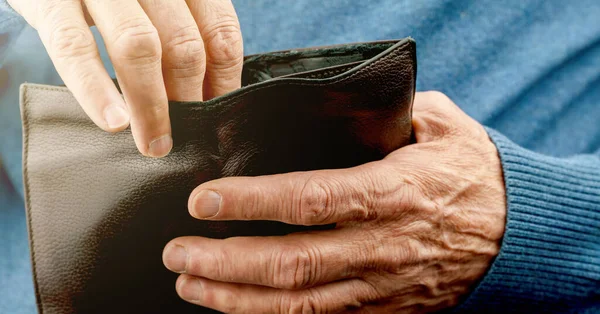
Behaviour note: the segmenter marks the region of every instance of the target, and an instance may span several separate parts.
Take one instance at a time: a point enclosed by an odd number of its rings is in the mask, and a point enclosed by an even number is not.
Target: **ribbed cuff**
[[[506,228],[500,252],[487,274],[466,301],[455,310],[459,313],[581,313],[600,308],[600,157],[591,155],[584,155],[565,159],[549,157],[532,152],[518,146],[496,131],[487,129],[489,135],[498,149],[502,164],[506,188],[508,210]]]

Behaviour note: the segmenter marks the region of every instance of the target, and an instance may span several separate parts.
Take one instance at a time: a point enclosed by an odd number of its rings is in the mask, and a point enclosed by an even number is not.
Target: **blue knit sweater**
[[[541,155],[522,148],[493,129],[487,130],[500,152],[507,192],[508,214],[505,233],[500,253],[483,280],[464,304],[459,309],[465,312],[538,313],[600,313],[600,160],[597,156],[583,155],[563,159]]]
[[[484,278],[456,311],[478,313],[600,313],[600,0],[510,0],[506,1],[484,0],[383,0],[365,1],[343,0],[306,0],[292,1],[270,0],[234,0],[242,25],[247,53],[299,47],[412,36],[418,43],[419,75],[417,85],[420,90],[436,89],[448,94],[463,110],[486,126],[500,154],[506,184],[508,207],[506,229],[500,253]],[[18,109],[18,85],[25,81],[52,84],[61,84],[35,33],[0,0],[0,154],[11,182],[16,189],[13,200],[21,195],[20,158],[20,127]],[[0,282],[0,304],[0,312],[14,313],[32,308],[33,299],[15,297],[18,286],[31,283],[13,275],[21,269],[16,261],[26,260],[27,250],[9,243],[2,243],[3,239],[25,237],[24,222],[7,224],[0,231]],[[110,67],[106,53],[101,51],[105,62]],[[14,259],[2,260],[11,253]]]

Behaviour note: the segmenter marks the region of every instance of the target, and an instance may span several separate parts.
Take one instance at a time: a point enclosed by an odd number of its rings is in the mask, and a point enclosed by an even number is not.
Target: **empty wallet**
[[[24,176],[29,236],[37,302],[40,314],[93,313],[200,313],[212,311],[185,302],[176,295],[175,282],[178,275],[167,270],[162,263],[162,251],[167,242],[179,236],[227,237],[281,235],[309,229],[275,222],[247,221],[210,222],[197,220],[188,215],[187,200],[192,190],[201,183],[225,176],[255,176],[289,172],[350,167],[384,158],[389,153],[413,141],[411,114],[415,89],[416,67],[415,41],[407,39],[294,50],[247,56],[244,63],[242,88],[224,96],[204,102],[171,102],[169,107],[174,145],[171,154],[161,159],[144,158],[137,150],[129,130],[114,134],[103,132],[87,117],[67,88],[29,84],[21,86],[21,106],[24,136]]]

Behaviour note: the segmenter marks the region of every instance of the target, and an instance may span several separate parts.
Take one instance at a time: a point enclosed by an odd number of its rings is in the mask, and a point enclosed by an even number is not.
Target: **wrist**
[[[555,158],[534,153],[518,146],[496,131],[488,129],[488,133],[496,145],[501,158],[506,188],[508,211],[506,229],[499,254],[485,277],[467,300],[458,308],[458,312],[483,312],[487,310],[496,310],[500,312],[509,312],[515,309],[528,309],[533,312],[564,313],[570,308],[586,308],[597,294],[600,259],[597,253],[600,248],[600,232],[598,228],[600,207],[600,163],[597,158],[593,160],[580,159],[576,160]]]

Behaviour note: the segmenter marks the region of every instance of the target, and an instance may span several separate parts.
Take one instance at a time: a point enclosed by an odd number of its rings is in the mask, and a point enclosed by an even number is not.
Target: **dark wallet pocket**
[[[166,242],[178,236],[193,235],[217,238],[252,235],[257,236],[286,234],[307,229],[274,222],[215,222],[199,221],[190,217],[187,210],[188,195],[196,186],[206,181],[226,176],[254,176],[287,172],[350,167],[381,159],[394,150],[410,143],[412,138],[411,111],[415,88],[416,62],[414,41],[410,38],[402,40],[344,45],[277,52],[245,57],[242,89],[206,102],[169,103],[174,145],[171,155],[161,159],[151,159],[139,155],[129,130],[115,134],[105,133],[92,123],[66,88],[26,84],[22,86],[21,104],[24,134],[24,175],[29,232],[37,300],[40,313],[197,313],[209,311],[182,301],[175,292],[176,275],[165,269],[160,258]]]

